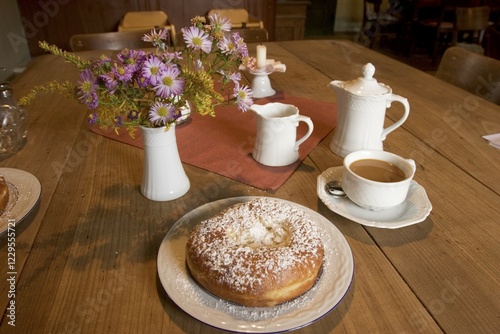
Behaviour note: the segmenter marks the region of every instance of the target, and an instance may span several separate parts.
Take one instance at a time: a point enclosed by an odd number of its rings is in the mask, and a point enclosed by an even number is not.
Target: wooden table
[[[276,197],[300,204],[319,212],[343,233],[352,250],[355,268],[352,284],[343,301],[322,319],[295,332],[300,333],[491,333],[500,330],[500,168],[500,151],[487,144],[480,136],[500,132],[500,108],[424,73],[348,41],[321,40],[268,43],[268,56],[287,64],[287,73],[271,75],[273,87],[292,95],[334,103],[337,96],[326,86],[332,79],[347,80],[357,78],[364,63],[371,62],[376,66],[375,77],[409,100],[411,109],[409,120],[385,140],[385,150],[417,160],[416,181],[425,188],[433,206],[430,216],[420,224],[393,230],[364,227],[330,211],[316,196],[316,178],[329,167],[341,165],[343,160],[329,150],[332,132],[311,153],[283,186],[274,192],[266,192],[189,165],[184,165],[192,186],[188,194],[174,201],[158,203],[147,200],[139,192],[142,170],[142,150],[89,133],[84,108],[76,102],[52,95],[41,98],[30,109],[29,142],[21,152],[1,162],[0,166],[22,169],[36,176],[42,184],[41,201],[34,212],[16,228],[15,249],[15,327],[9,325],[9,283],[7,279],[7,237],[1,236],[2,279],[0,285],[0,304],[4,312],[0,328],[4,333],[218,333],[222,331],[199,322],[182,311],[167,296],[158,278],[156,262],[159,245],[171,226],[183,215],[205,203],[229,197],[251,195]],[[47,55],[36,59],[14,83],[15,92],[20,97],[34,85],[53,79],[76,80],[78,73],[60,59]],[[387,125],[396,120],[402,109],[396,105],[387,112]],[[102,52],[89,52],[84,56],[95,57]]]

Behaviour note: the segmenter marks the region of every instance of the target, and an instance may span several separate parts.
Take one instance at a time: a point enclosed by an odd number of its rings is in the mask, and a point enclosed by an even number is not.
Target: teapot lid
[[[390,90],[387,85],[379,84],[373,76],[375,72],[375,67],[371,63],[367,63],[367,64],[363,66],[363,76],[351,81],[346,81],[343,88],[357,95],[379,95],[388,93]]]

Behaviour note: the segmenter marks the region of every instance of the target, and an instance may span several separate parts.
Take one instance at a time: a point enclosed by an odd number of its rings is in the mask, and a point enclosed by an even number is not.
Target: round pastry
[[[3,176],[0,175],[0,214],[4,213],[5,210],[9,201],[9,191],[8,186]]]
[[[187,244],[187,265],[192,277],[209,292],[218,297],[245,306],[260,307],[277,305],[298,297],[313,287],[321,270],[324,254],[324,248],[317,225],[306,213],[294,206],[269,198],[264,197],[234,205],[219,214],[196,225],[190,233]]]

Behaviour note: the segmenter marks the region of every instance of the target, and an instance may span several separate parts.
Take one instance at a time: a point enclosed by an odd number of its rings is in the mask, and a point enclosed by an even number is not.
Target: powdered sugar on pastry
[[[301,210],[291,205],[268,198],[259,198],[254,200],[233,206],[216,216],[200,223],[192,230],[187,245],[187,261],[189,270],[195,279],[208,291],[221,298],[247,306],[273,306],[295,298],[310,289],[314,284],[320,271],[324,254],[324,250],[316,224]]]

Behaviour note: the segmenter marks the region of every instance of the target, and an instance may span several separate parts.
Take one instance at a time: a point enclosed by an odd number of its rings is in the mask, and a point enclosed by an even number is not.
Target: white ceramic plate
[[[18,169],[8,168],[0,168],[0,175],[3,175],[9,188],[9,202],[5,211],[0,217],[0,235],[4,233],[7,229],[9,224],[9,220],[14,222],[17,225],[26,217],[35,206],[39,199],[41,194],[41,185],[38,179],[33,175],[27,172]]]
[[[203,205],[195,209],[184,216],[169,230],[160,247],[157,261],[159,278],[169,297],[182,309],[188,314],[202,322],[214,327],[228,331],[244,333],[258,333],[283,332],[303,327],[320,318],[336,307],[348,290],[352,281],[354,266],[351,250],[345,238],[331,222],[313,210],[291,202],[279,200],[301,208],[321,227],[325,250],[325,259],[322,273],[315,286],[305,294],[296,299],[278,306],[257,308],[239,306],[214,297],[198,286],[188,274],[185,262],[185,249],[189,231],[199,222],[216,214],[234,204],[248,201],[254,198],[249,196],[224,199]]]
[[[410,186],[407,197],[404,202],[397,206],[392,208],[380,211],[372,211],[362,208],[354,203],[346,197],[342,198],[336,198],[326,193],[325,188],[326,183],[333,180],[341,180],[343,167],[333,167],[328,169],[318,176],[317,183],[317,190],[318,196],[327,207],[334,212],[362,225],[373,227],[392,229],[399,228],[422,222],[431,212],[432,206],[423,187],[413,180]]]

